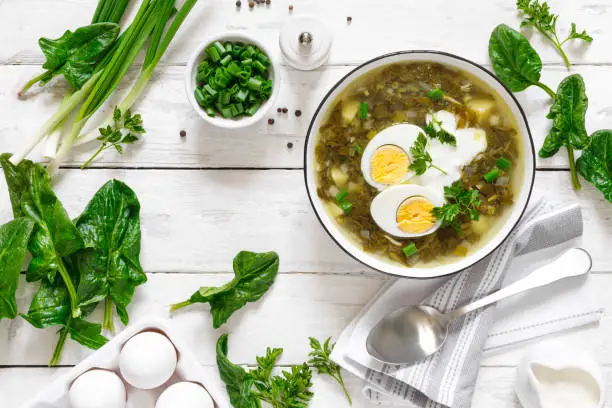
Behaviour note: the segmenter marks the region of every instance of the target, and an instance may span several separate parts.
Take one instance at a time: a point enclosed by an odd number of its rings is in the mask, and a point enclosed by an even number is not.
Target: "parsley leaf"
[[[451,186],[444,186],[444,195],[448,202],[441,207],[433,208],[432,213],[436,218],[442,221],[442,227],[452,227],[457,233],[461,233],[459,226],[462,218],[472,220],[478,220],[480,213],[478,209],[481,203],[480,194],[478,190],[465,188],[461,180],[455,181]]]
[[[576,39],[590,43],[594,39],[584,30],[578,33],[575,22],[571,24],[571,33],[562,41],[559,39],[556,25],[559,16],[552,13],[549,6],[545,0],[541,4],[539,0],[517,0],[516,6],[519,11],[523,13],[524,18],[521,23],[521,27],[533,26],[550,41],[551,41],[561,55],[568,69],[571,64],[562,46],[568,41]]]
[[[431,115],[431,121],[427,123],[425,128],[425,132],[429,137],[433,139],[438,139],[442,144],[446,143],[456,147],[456,138],[454,135],[442,128],[442,122],[437,119],[433,113]]]
[[[410,148],[410,152],[413,160],[409,167],[410,169],[415,171],[417,175],[421,175],[425,173],[427,169],[432,167],[444,174],[448,174],[444,170],[433,164],[431,155],[429,153],[426,149],[428,143],[427,139],[423,133],[419,133],[417,139],[414,143]]]
[[[312,350],[309,354],[310,358],[307,363],[312,367],[316,369],[319,374],[326,374],[330,376],[338,382],[342,388],[350,405],[352,406],[352,400],[346,388],[341,372],[341,367],[329,358],[335,346],[335,343],[331,343],[331,337],[328,338],[323,344],[315,338],[309,336],[310,345]]]
[[[138,140],[139,136],[145,133],[142,118],[140,114],[132,115],[129,109],[123,115],[119,108],[115,107],[113,114],[113,124],[99,129],[100,135],[97,139],[102,143],[98,150],[92,156],[81,168],[84,169],[101,153],[105,150],[113,148],[122,155],[124,151],[123,145],[132,144]]]

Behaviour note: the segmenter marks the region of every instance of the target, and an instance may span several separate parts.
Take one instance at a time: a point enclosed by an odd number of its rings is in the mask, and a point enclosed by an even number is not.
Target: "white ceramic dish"
[[[485,257],[497,248],[507,237],[517,224],[525,210],[531,193],[535,176],[535,151],[526,117],[516,98],[491,72],[479,65],[455,55],[434,51],[403,51],[377,57],[356,68],[341,79],[326,95],[316,111],[309,127],[305,145],[304,163],[305,181],[310,201],[320,222],[334,241],[351,256],[366,265],[379,271],[402,277],[427,278],[451,274],[467,268]],[[480,248],[467,256],[455,262],[431,267],[408,267],[382,259],[372,254],[365,252],[357,245],[346,237],[339,227],[327,213],[322,202],[317,196],[314,167],[314,150],[319,128],[325,119],[328,111],[337,98],[355,79],[372,70],[393,63],[410,61],[430,61],[452,66],[469,73],[480,79],[497,92],[509,107],[516,120],[524,148],[524,175],[520,191],[515,197],[515,202],[505,223],[493,238]]]
[[[605,391],[606,385],[605,376],[597,362],[586,352],[557,341],[538,344],[527,352],[520,365],[517,372],[516,392],[520,402],[524,408],[555,408],[559,407],[604,408],[606,398]]]
[[[231,408],[220,379],[207,376],[195,357],[176,336],[164,320],[156,318],[142,321],[132,324],[111,340],[103,347],[94,353],[44,389],[22,408],[68,408],[68,392],[73,381],[82,374],[92,369],[97,368],[113,371],[119,375],[119,355],[123,345],[135,335],[144,331],[156,331],[168,337],[177,350],[178,358],[177,368],[173,376],[162,386],[151,390],[141,390],[133,388],[126,383],[128,401],[126,408],[154,408],[156,399],[168,386],[181,381],[193,382],[202,385],[213,399],[217,408]]]
[[[221,128],[232,129],[236,129],[250,126],[260,121],[269,111],[274,104],[280,90],[280,77],[278,65],[274,59],[274,56],[267,47],[257,40],[249,36],[239,33],[226,33],[221,35],[208,38],[195,50],[188,62],[185,77],[185,90],[190,104],[195,111],[207,122]],[[248,44],[253,44],[262,50],[270,60],[269,77],[272,81],[272,92],[269,99],[261,105],[258,111],[252,116],[244,116],[237,119],[228,119],[218,115],[214,117],[209,116],[200,106],[195,98],[194,93],[196,85],[196,76],[199,63],[207,57],[205,49],[216,41],[238,41]]]

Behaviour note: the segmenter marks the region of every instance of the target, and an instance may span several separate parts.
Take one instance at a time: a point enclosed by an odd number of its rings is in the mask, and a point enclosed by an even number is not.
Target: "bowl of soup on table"
[[[486,69],[465,59],[445,53],[425,51],[405,51],[378,57],[356,68],[340,80],[323,99],[310,124],[305,147],[305,177],[308,194],[318,219],[334,241],[350,255],[371,268],[393,275],[424,278],[450,274],[469,267],[493,252],[515,228],[526,208],[532,189],[535,173],[535,156],[529,128],[524,113],[514,96]]]

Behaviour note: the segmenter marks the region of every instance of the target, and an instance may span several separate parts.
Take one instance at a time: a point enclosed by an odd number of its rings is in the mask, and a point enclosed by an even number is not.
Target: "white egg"
[[[424,199],[434,206],[441,206],[445,203],[442,195],[425,187],[412,184],[400,184],[388,188],[382,191],[373,199],[370,209],[372,217],[378,226],[385,231],[393,236],[406,238],[424,236],[432,233],[440,227],[440,221],[433,220],[431,225],[427,230],[420,232],[408,232],[400,228],[400,224],[398,218],[398,212],[401,206],[409,200],[415,199],[420,200]],[[429,212],[420,214],[429,216]]]
[[[177,353],[175,347],[166,336],[156,332],[143,332],[136,335],[126,342],[121,351],[119,364],[121,373],[124,378],[128,383],[136,388],[143,389],[152,389],[162,385],[170,378],[176,369],[177,361]]]
[[[156,403],[155,408],[214,408],[215,406],[211,397],[207,391],[200,385],[190,382],[180,382],[174,384],[169,387],[161,394]]]
[[[84,373],[73,382],[68,393],[69,404],[71,408],[124,408],[126,405],[126,389],[124,384],[117,374],[110,371],[99,369],[94,369]]]
[[[391,184],[386,184],[378,182],[373,178],[371,165],[373,156],[375,155],[379,148],[386,146],[395,146],[401,149],[407,156],[410,160],[410,148],[416,140],[419,134],[424,131],[416,125],[403,123],[401,124],[396,124],[386,128],[372,138],[366,146],[363,152],[361,162],[361,168],[363,176],[366,182],[372,186],[380,190],[387,188]],[[401,178],[400,182],[406,181],[414,175],[414,171],[408,171],[405,176]]]

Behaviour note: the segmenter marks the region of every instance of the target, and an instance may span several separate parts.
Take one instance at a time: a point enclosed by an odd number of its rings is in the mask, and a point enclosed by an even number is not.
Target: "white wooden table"
[[[239,250],[277,250],[281,259],[281,273],[273,289],[259,302],[239,311],[223,329],[231,332],[230,356],[234,362],[251,365],[268,344],[285,347],[281,365],[303,362],[308,351],[307,336],[337,336],[388,278],[362,266],[343,253],[324,233],[309,206],[302,180],[302,153],[307,125],[319,101],[332,84],[353,67],[374,56],[398,49],[434,49],[452,52],[488,66],[487,46],[490,32],[500,22],[519,27],[513,0],[420,1],[396,0],[294,0],[294,13],[314,13],[330,25],[334,36],[334,46],[328,64],[314,72],[301,72],[282,65],[282,89],[277,105],[289,107],[289,115],[270,114],[277,120],[272,127],[263,122],[251,129],[234,132],[221,131],[205,124],[189,107],[183,89],[183,75],[188,55],[207,36],[227,30],[247,30],[275,49],[279,27],[290,18],[287,0],[273,0],[270,8],[260,7],[250,11],[245,0],[241,11],[237,11],[233,0],[201,0],[176,38],[137,109],[143,115],[148,132],[143,142],[122,156],[110,151],[87,172],[78,169],[90,152],[79,151],[64,165],[56,190],[71,216],[78,214],[95,191],[110,178],[122,179],[136,191],[142,204],[142,260],[150,282],[139,288],[130,311],[133,320],[151,314],[167,316],[167,305],[191,294],[200,285],[216,285],[231,278],[231,260]],[[21,102],[14,96],[20,85],[39,71],[43,60],[37,45],[38,36],[59,36],[64,30],[89,23],[96,0],[0,0],[0,151],[13,151],[54,111],[64,90],[60,82]],[[612,276],[605,271],[612,271],[612,207],[587,182],[578,194],[571,189],[565,159],[562,154],[552,160],[539,160],[535,190],[559,202],[579,202],[584,210],[585,228],[584,245],[594,257],[594,273],[607,314],[601,325],[565,336],[593,351],[609,373],[612,369]],[[16,408],[61,373],[84,358],[90,352],[69,341],[59,368],[46,368],[56,338],[55,330],[36,330],[21,319],[0,322],[0,408]],[[586,81],[590,105],[587,120],[589,131],[612,126],[612,0],[567,1],[553,0],[550,5],[561,14],[560,27],[566,28],[573,21],[596,37],[591,47],[571,47],[569,54]],[[520,348],[483,360],[473,406],[502,408],[519,406],[512,392],[515,368],[522,355]],[[214,342],[221,332],[212,331],[208,310],[203,306],[176,314],[172,321],[208,371],[215,371]],[[549,124],[545,117],[549,101],[545,94],[537,89],[518,95],[529,117],[536,146],[540,146]],[[536,34],[532,39],[544,60],[543,81],[554,87],[567,72],[555,51]],[[347,405],[337,387],[325,378],[315,379],[315,407],[341,407]],[[10,219],[8,196],[3,180],[0,191],[0,222]],[[347,378],[357,408],[369,405],[360,396],[361,381]],[[19,290],[19,308],[25,311],[35,287]],[[291,112],[300,108],[304,114],[298,119]],[[178,137],[183,128],[188,137]]]

